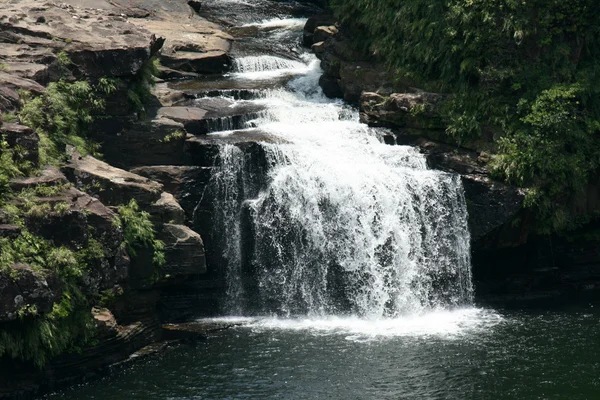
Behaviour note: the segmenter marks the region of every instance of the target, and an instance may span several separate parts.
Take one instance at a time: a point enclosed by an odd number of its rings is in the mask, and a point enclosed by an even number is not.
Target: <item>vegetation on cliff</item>
[[[14,237],[0,237],[0,271],[17,283],[20,272],[16,265],[24,266],[39,276],[54,280],[59,296],[47,311],[42,311],[34,304],[23,304],[16,313],[16,320],[2,323],[0,327],[0,356],[33,363],[41,367],[53,357],[93,343],[94,326],[90,309],[101,300],[96,285],[89,283],[93,278],[91,273],[107,256],[106,248],[96,237],[93,226],[88,226],[88,234],[75,242],[61,243],[54,233],[43,235],[33,229],[49,218],[64,216],[73,212],[69,203],[44,201],[44,198],[60,197],[70,188],[69,184],[34,186],[28,189],[15,191],[11,187],[11,178],[35,175],[42,166],[62,164],[66,159],[66,146],[73,146],[82,154],[96,154],[99,146],[88,138],[88,128],[95,116],[103,112],[106,103],[117,90],[126,88],[133,110],[139,110],[145,100],[155,63],[150,59],[130,85],[118,79],[102,78],[95,82],[58,80],[49,84],[41,95],[35,96],[25,92],[20,93],[22,101],[21,109],[10,118],[34,129],[39,137],[39,158],[31,163],[25,149],[18,146],[10,147],[5,137],[0,136],[0,223],[18,226],[20,232]],[[155,232],[149,214],[139,209],[134,199],[119,208],[119,216],[114,217],[114,231],[122,231],[122,245],[132,258],[143,248],[150,248],[156,268],[164,263],[163,243],[155,238]],[[68,58],[61,63],[69,65]]]
[[[600,4],[591,0],[560,1],[468,0],[331,0],[331,5],[338,17],[354,32],[355,43],[359,48],[384,60],[395,70],[398,79],[425,89],[453,94],[444,112],[448,125],[447,132],[459,143],[481,136],[494,137],[495,156],[491,167],[497,177],[528,188],[527,204],[537,215],[537,230],[541,232],[558,231],[576,226],[580,220],[573,217],[572,202],[590,180],[596,178],[600,161],[600,92],[597,84],[600,72]]]

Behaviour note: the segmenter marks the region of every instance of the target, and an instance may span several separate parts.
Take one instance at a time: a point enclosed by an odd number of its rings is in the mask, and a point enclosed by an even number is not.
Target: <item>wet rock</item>
[[[182,123],[187,132],[194,135],[201,135],[213,132],[234,130],[246,128],[250,121],[259,117],[259,113],[266,107],[248,102],[237,102],[222,98],[215,97],[189,101],[183,104],[189,104],[194,107],[164,107],[159,109],[157,113],[159,117],[167,118]]]
[[[130,199],[135,199],[141,206],[152,204],[160,198],[162,186],[148,179],[112,166],[91,156],[82,156],[73,149],[72,150],[69,163],[62,169],[68,179],[78,187],[83,188],[100,199],[106,205],[115,206],[129,203]]]
[[[344,98],[344,93],[340,85],[340,79],[327,75],[322,75],[319,79],[319,84],[322,89],[324,94],[328,97],[333,98]]]
[[[493,181],[484,176],[478,175],[461,175],[462,180],[465,191],[465,195],[469,216],[469,225],[472,242],[476,242],[503,225],[512,221],[523,208],[524,192],[518,188]]]
[[[315,32],[319,27],[324,26],[333,26],[338,21],[331,12],[324,12],[313,16],[308,19],[304,27],[303,34],[303,42],[305,46],[309,47],[313,44],[321,41],[314,37]]]
[[[31,312],[33,306],[38,314],[44,314],[50,312],[55,301],[59,300],[62,293],[55,276],[51,275],[47,272],[37,271],[25,264],[16,264],[10,267],[0,270],[0,321],[4,322],[16,320],[19,316],[19,311]]]

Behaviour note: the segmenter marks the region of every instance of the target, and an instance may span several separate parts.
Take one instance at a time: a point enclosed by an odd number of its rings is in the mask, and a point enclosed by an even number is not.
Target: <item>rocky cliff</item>
[[[87,0],[60,2],[22,1],[3,2],[0,8],[0,154],[3,158],[0,212],[0,398],[24,398],[41,391],[90,376],[130,358],[137,351],[162,339],[162,324],[216,311],[216,284],[207,274],[203,240],[178,201],[186,202],[183,180],[193,185],[202,168],[180,166],[186,157],[186,142],[195,122],[208,120],[202,112],[172,105],[186,96],[169,88],[148,72],[168,78],[225,72],[232,66],[229,51],[233,39],[217,25],[199,17],[189,2]],[[106,162],[88,153],[92,142]],[[109,85],[99,98],[95,94],[102,85]],[[159,71],[151,71],[156,60],[160,61]]]

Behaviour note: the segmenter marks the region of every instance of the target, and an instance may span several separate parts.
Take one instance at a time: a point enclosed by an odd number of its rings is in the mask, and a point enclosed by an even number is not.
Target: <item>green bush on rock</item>
[[[150,248],[153,252],[153,265],[158,268],[165,263],[164,244],[163,242],[155,238],[155,232],[150,217],[149,213],[140,210],[136,201],[133,198],[128,204],[119,207],[119,217],[121,225],[123,229],[124,237],[124,244],[128,252],[132,257],[136,256],[140,248]]]

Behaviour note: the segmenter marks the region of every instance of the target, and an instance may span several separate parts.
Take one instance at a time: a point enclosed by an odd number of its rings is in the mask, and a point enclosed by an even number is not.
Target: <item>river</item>
[[[219,79],[218,88],[249,90],[244,99],[234,103],[257,111],[242,121],[222,120],[209,135],[215,138],[241,134],[260,137],[264,171],[252,170],[247,154],[232,144],[220,147],[220,166],[212,181],[212,191],[219,200],[214,211],[224,242],[223,258],[227,260],[227,303],[223,318],[201,322],[232,324],[231,328],[210,334],[205,343],[177,348],[135,364],[108,377],[51,395],[47,399],[578,399],[600,398],[600,302],[593,300],[575,305],[549,306],[545,308],[493,309],[474,304],[466,207],[459,178],[454,175],[428,169],[424,157],[411,147],[383,145],[381,131],[359,124],[357,111],[340,101],[325,98],[318,87],[319,61],[300,46],[305,6],[261,0],[206,2],[206,12],[221,12],[235,22],[231,32],[238,36],[233,72]],[[213,78],[195,84],[209,89]],[[215,98],[198,98],[198,106]],[[277,4],[276,18],[268,4]],[[231,100],[226,89],[221,100]]]

